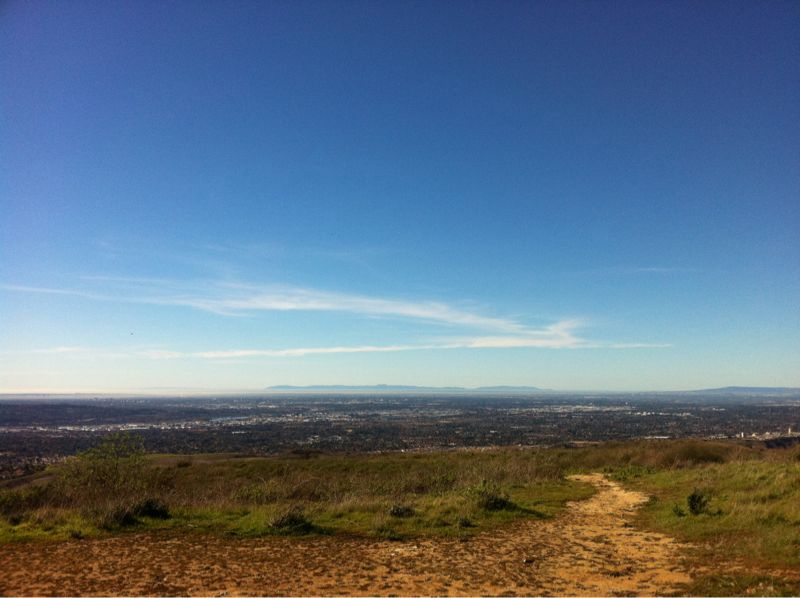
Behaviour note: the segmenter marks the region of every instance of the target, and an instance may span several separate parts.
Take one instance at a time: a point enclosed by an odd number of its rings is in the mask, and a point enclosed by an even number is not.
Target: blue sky
[[[793,2],[134,2],[6,2],[0,10],[0,390],[256,389],[275,384],[531,385],[559,389],[678,389],[730,385],[800,386],[800,4]]]

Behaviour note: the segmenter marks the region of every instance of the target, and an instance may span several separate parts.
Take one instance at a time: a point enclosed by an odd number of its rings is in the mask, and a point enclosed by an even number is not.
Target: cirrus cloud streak
[[[434,350],[535,348],[550,349],[625,349],[667,347],[671,345],[635,342],[629,343],[591,341],[580,335],[579,330],[587,325],[582,320],[564,319],[538,328],[511,318],[487,315],[438,301],[417,301],[343,293],[285,285],[259,285],[225,282],[192,283],[159,279],[112,277],[83,277],[84,288],[55,288],[14,285],[0,285],[0,289],[13,292],[72,296],[95,301],[107,301],[193,308],[222,316],[243,316],[272,311],[320,311],[349,313],[368,318],[383,317],[401,318],[422,324],[443,325],[468,331],[470,336],[429,338],[426,342],[382,345],[323,346],[277,348],[239,348],[184,352],[160,348],[129,351],[128,355],[157,360],[186,358],[228,360],[235,358],[276,357],[297,357],[309,355],[376,353]],[[75,352],[86,354],[84,348],[58,347],[43,352],[60,353]]]

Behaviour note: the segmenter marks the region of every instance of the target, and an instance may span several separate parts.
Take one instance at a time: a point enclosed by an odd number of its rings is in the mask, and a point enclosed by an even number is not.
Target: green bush
[[[415,513],[414,509],[410,507],[401,505],[394,505],[389,509],[389,514],[394,517],[405,518],[413,516]]]
[[[164,493],[172,474],[153,467],[147,461],[141,439],[127,433],[120,433],[107,435],[99,445],[81,453],[63,465],[51,487],[52,499],[51,506],[77,508],[100,528],[109,529],[134,525],[140,517],[164,519],[169,517],[169,508],[158,496]]]
[[[136,516],[148,517],[156,519],[168,519],[170,516],[169,510],[166,504],[155,498],[149,497],[134,505],[133,512]]]
[[[691,494],[687,496],[687,505],[691,514],[698,515],[707,511],[708,505],[710,498],[706,492],[695,489]]]
[[[30,487],[17,490],[12,490],[0,492],[0,515],[4,516],[11,522],[15,521],[20,522],[22,517],[29,511],[42,507],[51,499],[51,492],[47,486],[30,486]]]
[[[507,494],[501,492],[497,484],[484,479],[478,484],[468,489],[468,494],[475,502],[478,508],[489,511],[495,511],[507,509],[513,509],[515,506],[509,499]]]
[[[69,504],[79,504],[90,507],[107,504],[111,500],[120,500],[126,497],[139,497],[148,487],[151,477],[147,475],[144,449],[141,440],[129,434],[118,433],[105,437],[99,446],[89,449],[66,463],[62,468],[56,484],[63,501]]]
[[[270,523],[270,528],[276,532],[287,535],[299,535],[311,533],[314,529],[314,526],[301,510],[293,508],[276,515]]]
[[[465,517],[459,517],[457,521],[457,523],[458,527],[463,528],[470,528],[475,527],[475,525],[469,518]]]

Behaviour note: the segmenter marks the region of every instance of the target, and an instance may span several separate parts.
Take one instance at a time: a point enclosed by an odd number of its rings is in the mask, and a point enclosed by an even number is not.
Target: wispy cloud
[[[98,300],[104,300],[108,297],[85,291],[72,289],[40,287],[24,285],[6,284],[0,284],[0,289],[13,292],[29,293],[74,296]]]
[[[393,352],[436,349],[442,347],[435,345],[406,345],[368,346],[350,346],[316,347],[281,349],[240,349],[207,351],[187,353],[183,356],[205,359],[220,359],[254,357],[298,357],[313,354],[337,354],[360,353]]]
[[[701,270],[691,267],[653,266],[611,266],[613,267],[596,268],[575,272],[575,274],[610,275],[666,274],[695,273]]]
[[[264,288],[242,287],[232,289],[232,296],[191,301],[192,306],[217,313],[229,313],[261,311],[335,311],[370,316],[399,317],[453,325],[512,332],[524,332],[527,327],[511,319],[488,316],[457,308],[441,302],[429,301],[418,302],[329,292],[313,289],[290,287],[270,287]]]
[[[307,355],[335,354],[374,353],[418,351],[468,349],[541,348],[578,349],[617,349],[664,348],[672,346],[668,344],[627,343],[601,343],[584,341],[577,339],[566,342],[555,342],[542,339],[511,337],[483,337],[456,342],[421,344],[376,346],[372,345],[356,346],[306,347],[283,349],[229,349],[194,352],[156,351],[144,351],[136,354],[151,359],[189,359],[222,360],[264,357],[301,357]]]
[[[175,359],[184,357],[187,355],[181,352],[166,350],[145,350],[136,352],[137,356],[145,357],[149,359],[159,360],[168,359]]]
[[[667,348],[671,344],[655,343],[613,343],[592,341],[581,338],[572,331],[579,325],[574,321],[563,321],[538,331],[533,331],[521,336],[483,336],[444,340],[437,342],[414,344],[340,346],[319,347],[218,349],[198,351],[179,351],[162,349],[123,350],[118,348],[112,351],[87,347],[59,347],[2,352],[6,354],[61,354],[95,358],[144,358],[152,360],[174,360],[183,359],[222,360],[227,361],[265,357],[281,358],[286,357],[300,357],[309,355],[379,353],[416,351],[530,348],[563,349],[622,349]]]
[[[85,352],[88,350],[86,347],[76,346],[60,346],[49,349],[39,350],[36,352],[43,353],[53,353],[58,354],[73,353],[71,354]]]
[[[92,352],[92,348],[80,346],[58,346],[54,347],[33,349],[14,351],[3,351],[4,354],[15,353],[40,354],[82,354]]]
[[[69,295],[98,300],[181,306],[192,308],[226,316],[244,315],[261,311],[335,311],[367,316],[397,317],[450,325],[477,328],[512,333],[522,333],[527,330],[526,326],[512,319],[488,316],[435,301],[411,301],[342,293],[285,285],[252,285],[226,282],[189,284],[167,280],[140,278],[101,277],[84,277],[86,283],[102,286],[100,290],[93,290],[7,285],[0,286],[4,290],[21,292]]]
[[[601,345],[602,347],[614,349],[627,349],[650,348],[668,348],[673,346],[669,343],[610,343],[605,345]]]
[[[425,342],[404,344],[300,347],[290,348],[239,348],[184,352],[160,348],[151,348],[132,351],[129,355],[157,360],[194,358],[199,359],[222,359],[264,357],[294,357],[308,355],[463,349],[535,348],[554,349],[606,348],[611,349],[648,348],[670,346],[661,344],[597,342],[585,338],[578,332],[586,326],[586,322],[574,319],[565,319],[539,327],[533,326],[512,318],[488,315],[439,301],[418,301],[351,294],[285,285],[259,285],[225,282],[189,283],[160,279],[113,277],[83,277],[88,289],[52,288],[2,284],[1,289],[17,292],[69,295],[95,300],[127,302],[186,307],[229,317],[271,311],[320,311],[349,313],[366,317],[391,317],[464,330],[465,336],[429,339]],[[86,351],[81,348],[62,347],[43,351],[54,352]]]
[[[564,320],[538,330],[528,329],[524,334],[501,336],[482,336],[443,340],[439,342],[419,344],[307,347],[280,349],[228,349],[181,353],[172,351],[141,351],[139,355],[154,359],[196,358],[205,359],[223,359],[265,357],[297,357],[314,354],[337,354],[470,349],[535,348],[562,349],[592,349],[603,348],[612,349],[661,348],[671,346],[667,344],[635,343],[607,343],[585,340],[575,333],[583,323],[577,320]]]

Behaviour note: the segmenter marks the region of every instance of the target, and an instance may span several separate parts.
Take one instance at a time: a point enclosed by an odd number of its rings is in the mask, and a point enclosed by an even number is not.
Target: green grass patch
[[[732,559],[758,567],[800,569],[800,463],[789,461],[757,461],[753,460],[711,464],[680,469],[656,471],[625,478],[625,484],[655,496],[638,514],[638,523],[699,545],[705,559]]]

